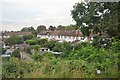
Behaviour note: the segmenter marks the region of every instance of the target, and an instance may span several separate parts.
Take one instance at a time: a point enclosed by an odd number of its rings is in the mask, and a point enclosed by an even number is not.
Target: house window
[[[66,39],[66,36],[63,37]]]
[[[62,40],[64,37],[65,36],[61,36]]]
[[[84,37],[82,37],[81,40],[84,40]]]
[[[60,36],[57,37],[60,38]]]

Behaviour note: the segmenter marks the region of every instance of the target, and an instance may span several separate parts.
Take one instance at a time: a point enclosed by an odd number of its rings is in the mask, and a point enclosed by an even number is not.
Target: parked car
[[[3,57],[11,57],[12,52],[11,54],[11,52],[7,52],[4,54],[0,56]]]
[[[53,52],[54,56],[57,57],[61,55],[63,53],[61,52]]]

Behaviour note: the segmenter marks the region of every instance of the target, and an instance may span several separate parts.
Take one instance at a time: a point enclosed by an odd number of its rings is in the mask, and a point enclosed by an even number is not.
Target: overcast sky
[[[11,30],[16,31],[14,30],[19,30],[24,27],[28,27],[32,26],[36,29],[37,26],[40,25],[45,25],[47,27],[51,25],[55,26],[62,25],[66,25],[75,24],[75,23],[72,18],[70,10],[71,11],[73,9],[73,5],[76,3],[82,1],[80,0],[1,0],[0,3],[0,22],[2,22],[0,26],[2,26],[2,30]]]

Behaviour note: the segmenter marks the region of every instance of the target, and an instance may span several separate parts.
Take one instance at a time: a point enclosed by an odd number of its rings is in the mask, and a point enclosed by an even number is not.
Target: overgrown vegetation
[[[13,51],[11,55],[11,57],[15,57],[20,58],[21,56],[20,51],[17,49]]]
[[[117,41],[114,40],[109,48],[97,48],[92,45],[93,44],[84,43],[74,44],[75,48],[70,50],[66,49],[69,51],[69,55],[68,53],[67,56],[63,57],[62,55],[66,54],[65,53],[60,56],[56,58],[52,53],[47,53],[43,54],[37,53],[33,55],[33,60],[35,61],[29,62],[25,62],[24,60],[20,59],[12,58],[7,62],[3,63],[3,72],[2,76],[8,78],[12,77],[16,78],[20,77],[25,78],[118,78],[119,74],[118,65],[120,61],[119,61],[118,57],[120,54],[120,42],[119,40]],[[101,74],[97,74],[96,70],[100,70],[101,72]],[[79,48],[76,47],[79,45]],[[71,43],[66,43],[69,44]]]

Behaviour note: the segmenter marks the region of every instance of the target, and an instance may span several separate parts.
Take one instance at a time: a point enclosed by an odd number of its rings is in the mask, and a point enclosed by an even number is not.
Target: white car
[[[5,54],[1,55],[1,57],[11,57],[11,52],[6,52]]]
[[[1,55],[1,57],[11,57],[11,55]]]

